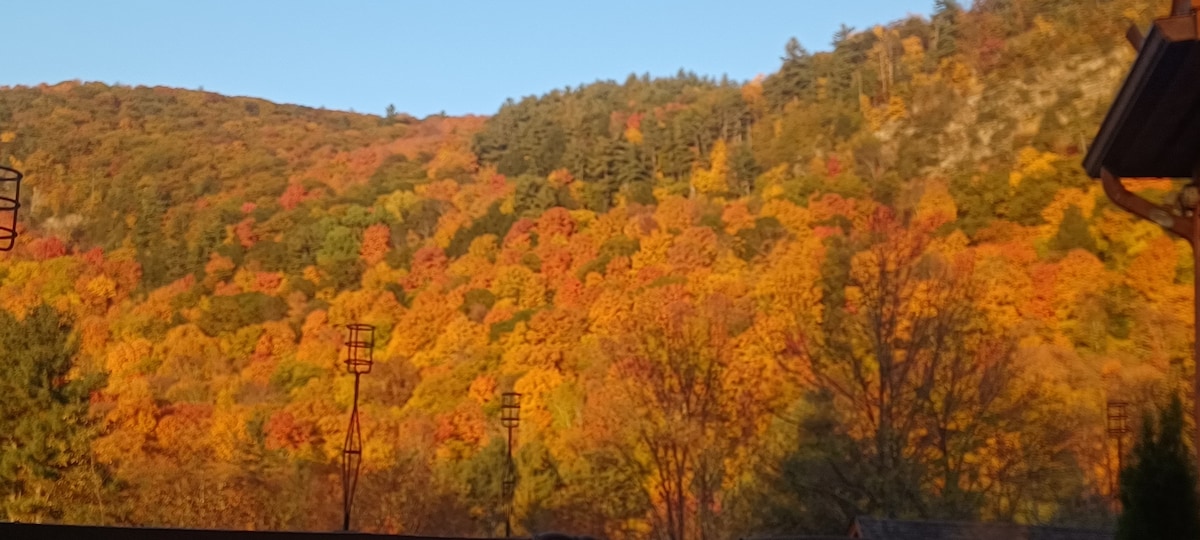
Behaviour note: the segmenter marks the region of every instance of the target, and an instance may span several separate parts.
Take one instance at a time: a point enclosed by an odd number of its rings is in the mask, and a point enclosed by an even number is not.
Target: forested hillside
[[[0,162],[26,172],[20,246],[0,259],[0,516],[11,520],[183,527],[330,530],[341,525],[339,463],[354,382],[341,365],[344,323],[363,322],[377,326],[376,368],[362,379],[364,462],[354,524],[358,530],[435,535],[494,535],[503,530],[500,497],[506,443],[499,420],[501,392],[523,393],[514,517],[518,533],[557,530],[614,538],[717,539],[758,533],[843,532],[855,515],[1101,525],[1112,522],[1117,453],[1104,435],[1105,400],[1121,398],[1146,407],[1185,387],[1191,375],[1191,260],[1187,246],[1112,206],[1079,163],[1133,54],[1121,37],[1130,20],[1143,24],[1166,8],[1148,0],[979,0],[969,7],[939,0],[933,16],[837,32],[827,53],[788,43],[779,71],[746,84],[691,75],[587,84],[507,102],[490,118],[378,116],[310,109],[196,91],[80,83],[0,89]],[[1145,196],[1164,196],[1167,180],[1140,183]]]

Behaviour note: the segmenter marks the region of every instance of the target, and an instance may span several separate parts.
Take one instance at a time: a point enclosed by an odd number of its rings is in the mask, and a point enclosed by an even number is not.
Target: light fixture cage
[[[510,428],[514,428],[519,426],[520,418],[521,394],[514,392],[507,392],[502,395],[502,409],[501,422],[503,427]]]
[[[21,205],[20,200],[20,187],[23,177],[22,173],[12,168],[0,166],[0,251],[11,251],[15,246],[18,235],[17,228],[18,213]]]
[[[374,333],[376,328],[372,325],[359,323],[347,324],[346,357],[344,362],[349,373],[359,375],[369,373],[373,365]]]
[[[1128,412],[1127,410],[1129,403],[1125,401],[1109,401],[1107,404],[1107,431],[1109,435],[1118,437],[1128,433],[1130,430],[1128,422]]]

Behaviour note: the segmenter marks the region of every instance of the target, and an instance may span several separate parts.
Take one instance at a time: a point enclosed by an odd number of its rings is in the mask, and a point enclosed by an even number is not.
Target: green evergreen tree
[[[154,181],[148,177],[144,177],[137,185],[138,201],[137,217],[132,236],[133,243],[137,250],[137,257],[143,271],[143,286],[149,290],[164,284],[169,280],[168,265],[163,253],[165,240],[164,229],[164,219],[170,200],[156,185]]]
[[[1123,540],[1200,538],[1200,514],[1198,514],[1196,487],[1197,478],[1191,454],[1183,439],[1184,423],[1182,402],[1178,396],[1174,396],[1168,407],[1160,411],[1158,426],[1148,414],[1144,422],[1140,438],[1134,449],[1132,463],[1120,473],[1120,497],[1123,508],[1118,525],[1117,540]]]
[[[962,11],[962,7],[954,0],[936,0],[933,15],[931,19],[931,24],[933,28],[933,40],[930,45],[931,53],[929,57],[931,61],[936,62],[957,53],[957,28]]]
[[[647,158],[641,147],[625,141],[621,141],[617,144],[617,160],[615,173],[618,185],[623,187],[639,182],[651,180],[653,175],[652,165]]]
[[[32,310],[22,321],[0,309],[0,410],[0,494],[0,518],[35,522],[86,519],[94,523],[103,519],[87,510],[93,502],[85,493],[97,494],[105,484],[101,471],[91,459],[90,444],[97,431],[89,415],[89,397],[101,382],[96,376],[78,376],[72,373],[76,346],[71,336],[72,325],[51,307],[43,305]]]
[[[748,145],[740,144],[735,146],[731,153],[730,168],[732,175],[732,184],[736,193],[740,195],[748,195],[753,191],[755,179],[762,171]]]
[[[1051,248],[1061,252],[1065,252],[1075,249],[1083,249],[1094,253],[1097,252],[1097,245],[1088,228],[1088,224],[1081,211],[1076,205],[1071,205],[1066,210],[1055,237],[1051,241]]]
[[[317,265],[329,276],[332,285],[339,289],[346,289],[356,286],[363,270],[361,261],[358,256],[361,245],[360,233],[343,226],[335,226],[325,237],[316,255]]]
[[[555,191],[544,179],[528,175],[522,175],[515,178],[514,206],[517,214],[535,218],[548,209],[557,205],[557,195]],[[507,226],[501,231],[487,231],[502,238],[507,232]],[[468,244],[474,238],[467,238],[463,240]],[[463,253],[467,252],[464,248]]]
[[[832,41],[833,50],[828,60],[824,75],[828,78],[828,90],[830,98],[837,100],[844,100],[850,98],[857,99],[858,91],[854,84],[855,73],[865,63],[870,44],[855,33],[855,28],[842,24],[839,29],[834,35]]]
[[[764,93],[772,107],[780,109],[787,103],[808,94],[816,79],[812,56],[793,36],[787,43],[785,49],[785,55],[782,59],[783,64],[778,72],[764,81]]]
[[[690,172],[693,157],[687,148],[687,144],[681,135],[677,127],[673,127],[665,136],[660,155],[660,169],[665,176],[674,180],[680,180],[687,176]]]

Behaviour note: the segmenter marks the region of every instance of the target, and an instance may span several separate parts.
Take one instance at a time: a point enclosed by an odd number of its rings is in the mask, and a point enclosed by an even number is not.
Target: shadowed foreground
[[[0,537],[9,540],[72,540],[77,539],[100,540],[157,540],[161,539],[182,540],[331,540],[342,538],[376,539],[435,540],[461,540],[448,537],[404,536],[343,532],[290,532],[268,531],[235,531],[188,529],[134,528],[31,524],[7,523],[0,523]]]

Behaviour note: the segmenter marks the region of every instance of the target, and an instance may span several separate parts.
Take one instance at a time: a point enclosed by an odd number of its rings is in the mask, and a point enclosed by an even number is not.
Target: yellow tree
[[[723,139],[718,139],[714,144],[709,159],[709,168],[697,168],[692,174],[690,187],[693,194],[700,193],[708,195],[721,194],[729,191],[729,162],[727,146]]]
[[[880,208],[850,240],[858,246],[846,273],[827,276],[825,321],[818,333],[799,336],[789,352],[798,360],[794,370],[811,387],[802,424],[808,436],[788,465],[808,503],[839,519],[852,519],[854,514],[874,513],[925,518],[976,518],[989,501],[988,493],[1009,487],[1016,498],[1049,492],[1034,485],[1056,481],[1041,468],[1049,457],[1024,452],[1030,447],[1056,447],[1052,440],[1061,430],[1043,420],[1035,426],[1021,412],[1038,405],[1036,388],[1021,382],[1021,371],[1015,361],[1016,339],[988,324],[979,305],[981,283],[974,277],[974,253],[953,246],[953,242],[935,242],[930,225],[904,224],[886,208]]]
[[[622,434],[617,443],[626,465],[646,476],[647,493],[653,504],[652,522],[668,539],[713,538],[719,534],[721,497],[728,462],[744,435],[730,421],[733,400],[725,378],[735,351],[735,337],[747,314],[728,298],[718,294],[705,297],[691,296],[681,284],[650,289],[639,295],[629,316],[633,320],[627,330],[604,340],[603,346],[611,362],[603,398],[610,400],[608,415],[600,421],[611,431]]]

